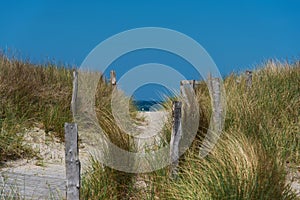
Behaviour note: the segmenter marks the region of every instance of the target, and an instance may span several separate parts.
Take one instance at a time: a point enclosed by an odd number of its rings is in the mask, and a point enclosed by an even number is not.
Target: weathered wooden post
[[[250,89],[252,86],[252,71],[248,70],[246,70],[245,74],[246,72],[246,81],[247,89]]]
[[[117,82],[116,79],[116,72],[113,70],[111,70],[110,73],[110,81],[112,86],[115,87]]]
[[[176,178],[178,174],[177,168],[179,163],[179,145],[182,133],[181,118],[181,114],[182,102],[176,101],[173,102],[173,107],[172,111],[173,121],[171,137],[170,146],[170,156],[171,162],[170,171],[170,175],[174,178]]]
[[[222,130],[222,109],[221,98],[221,94],[220,79],[218,78],[212,78],[211,81],[210,85],[212,90],[213,106],[212,113],[214,126],[214,130],[218,135]]]
[[[80,163],[79,159],[78,140],[78,131],[77,124],[75,123],[65,123],[65,155],[66,175],[67,183],[66,194],[67,200],[79,200],[80,196]]]
[[[189,81],[187,80],[181,80],[180,83],[180,93],[182,97],[184,95],[183,91],[184,87],[185,84],[189,84]],[[174,102],[173,101],[173,103],[174,103]]]
[[[221,80],[218,78],[212,78],[209,74],[207,81],[207,85],[210,92],[210,96],[212,100],[212,118],[211,116],[212,121],[209,128],[208,132],[205,138],[200,147],[199,156],[201,157],[205,157],[212,149],[216,143],[221,133],[223,125],[222,116],[223,110],[222,106],[221,91]]]
[[[75,69],[73,72],[73,90],[72,95],[71,106],[71,110],[73,117],[74,120],[76,113],[76,101],[77,97],[78,85],[78,73]]]
[[[180,85],[190,84],[194,90],[200,83],[200,81],[194,80],[181,80],[180,83]]]
[[[80,196],[80,163],[79,159],[78,140],[78,128],[76,123],[65,123],[64,130],[65,128],[65,155],[66,177],[67,181],[66,190],[66,196],[67,200],[79,200]],[[73,90],[71,104],[71,110],[74,120],[76,113],[76,103],[78,87],[78,73],[75,69],[73,72],[74,79],[73,82]]]
[[[185,84],[190,84],[191,86],[194,90],[195,92],[196,86],[200,84],[200,82],[195,80],[181,80],[180,82],[180,86],[187,85]]]

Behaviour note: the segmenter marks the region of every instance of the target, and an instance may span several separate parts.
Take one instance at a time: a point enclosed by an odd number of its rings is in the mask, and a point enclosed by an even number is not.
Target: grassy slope
[[[28,62],[23,62],[15,60],[10,60],[0,54],[0,98],[1,102],[0,107],[0,163],[3,161],[33,156],[37,155],[24,142],[23,133],[25,128],[29,128],[34,126],[38,126],[46,130],[46,133],[50,131],[63,141],[64,139],[64,123],[73,121],[70,110],[70,106],[72,91],[72,70],[64,67],[51,64],[43,65],[35,65]],[[110,139],[117,145],[126,150],[132,150],[129,139],[115,124],[110,107],[112,88],[102,77],[97,86],[95,108],[100,125]],[[110,188],[106,191],[114,191],[116,197],[123,195],[127,189],[131,185],[127,183],[132,180],[132,175],[107,168],[102,176],[107,177],[111,177],[105,184]],[[83,196],[89,197],[91,195],[97,196],[93,191],[94,179],[87,175],[84,179]],[[131,116],[136,119],[136,113],[132,104],[130,104]],[[97,170],[90,172],[91,175],[97,174]],[[120,100],[125,99],[120,95]]]
[[[286,163],[296,165],[300,160],[300,118],[300,88],[300,66],[269,62],[263,65],[261,69],[255,71],[253,75],[253,85],[251,90],[247,90],[244,77],[233,74],[226,78],[224,83],[227,97],[227,111],[225,128],[219,142],[211,153],[205,159],[199,159],[197,146],[207,130],[211,112],[210,99],[205,82],[196,90],[200,108],[200,126],[198,132],[198,138],[186,154],[181,158],[179,178],[175,181],[169,179],[168,167],[142,176],[149,187],[145,190],[130,189],[130,199],[296,199],[295,195],[291,190],[290,186],[286,184]],[[107,179],[107,174],[100,169],[96,160],[93,165],[94,173],[90,177],[94,186],[89,196],[92,199],[117,199],[121,196],[114,196],[112,191],[106,192],[115,183],[102,181]],[[169,138],[170,130],[170,124],[165,128],[166,138]],[[122,199],[129,199],[128,195],[122,195]],[[170,102],[166,107],[170,109]]]
[[[293,164],[300,163],[300,146],[299,142],[300,124],[300,66],[293,66],[271,62],[267,62],[262,69],[256,70],[253,75],[253,86],[251,91],[246,92],[245,79],[233,74],[225,79],[225,83],[227,98],[227,115],[224,133],[216,147],[210,155],[204,159],[197,158],[197,140],[181,161],[180,170],[180,177],[176,182],[168,179],[167,168],[147,175],[147,181],[151,187],[147,194],[150,199],[156,197],[163,199],[294,199],[293,195],[285,184],[285,173],[284,166],[287,161]],[[13,159],[32,155],[31,150],[22,143],[23,138],[21,133],[23,128],[38,125],[43,127],[48,131],[54,131],[59,138],[63,139],[63,124],[67,121],[72,121],[69,109],[72,85],[72,74],[70,70],[52,65],[42,66],[35,66],[29,63],[8,60],[1,55],[0,60],[0,126],[1,130],[0,139],[0,160]],[[109,169],[103,170],[97,161],[94,161],[90,172],[83,180],[83,198],[96,199],[126,199],[130,197],[138,199],[140,194],[145,198],[145,193],[131,191],[133,176],[128,174]],[[128,139],[123,137],[121,130],[117,129],[110,110],[110,95],[100,96],[96,97],[97,116],[109,137],[126,150],[131,148]],[[197,91],[201,113],[199,135],[205,135],[210,115],[210,99],[204,83]],[[98,94],[110,94],[111,90],[103,81],[98,84]],[[240,83],[236,83],[239,78]],[[170,130],[165,130],[169,134]]]
[[[169,180],[161,176],[161,172],[152,174],[156,181],[152,183],[157,196],[162,199],[166,198],[171,199],[295,199],[294,195],[285,181],[285,162],[297,164],[300,160],[300,66],[269,62],[260,69],[255,71],[253,75],[253,85],[251,91],[246,90],[245,77],[237,76],[233,74],[226,78],[224,83],[227,97],[227,113],[224,132],[218,143],[212,152],[205,159],[200,159],[196,156],[198,152],[195,145],[185,154],[180,167],[180,178],[176,181]],[[210,111],[210,100],[206,86],[203,84],[198,90],[199,103],[201,108],[201,115],[199,131],[199,135],[205,135]]]
[[[64,68],[60,68],[51,64],[44,66],[33,65],[27,62],[21,62],[13,60],[9,60],[4,56],[0,56],[0,98],[1,102],[0,107],[0,128],[1,132],[0,147],[0,161],[8,159],[14,159],[26,156],[30,156],[32,153],[29,148],[22,143],[24,137],[21,133],[25,127],[38,126],[44,128],[46,132],[53,131],[55,135],[63,140],[63,126],[64,122],[71,121],[71,115],[69,107],[72,88],[72,75],[71,71]]]

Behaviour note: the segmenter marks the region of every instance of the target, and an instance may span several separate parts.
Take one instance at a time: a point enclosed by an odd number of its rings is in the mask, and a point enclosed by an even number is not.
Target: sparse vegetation
[[[34,65],[28,62],[24,62],[16,60],[11,60],[1,54],[0,59],[0,97],[1,101],[0,110],[0,126],[1,130],[0,139],[0,161],[35,156],[35,152],[28,146],[24,142],[23,133],[25,128],[36,126],[43,128],[47,132],[52,131],[62,142],[64,139],[64,123],[73,121],[70,110],[70,106],[72,91],[72,79],[73,81],[72,69],[51,64],[43,65]],[[125,150],[131,150],[130,138],[125,135],[116,125],[110,107],[112,88],[108,85],[103,77],[98,83],[96,99],[96,113],[101,126],[109,138],[117,145]],[[111,169],[105,167],[105,177],[110,176],[119,191],[123,194],[131,184],[127,184],[131,179],[131,175]],[[136,111],[133,104],[130,104],[131,116],[136,118]],[[89,180],[94,181],[86,177],[84,183],[89,184]],[[98,172],[90,172],[93,174]]]
[[[155,198],[164,199],[297,199],[286,181],[286,162],[295,164],[299,163],[300,141],[300,100],[299,96],[300,72],[300,65],[283,64],[278,62],[268,62],[254,72],[252,89],[247,91],[244,77],[233,74],[226,78],[224,83],[227,97],[227,112],[225,128],[219,141],[211,153],[203,159],[198,158],[198,146],[207,130],[211,112],[209,95],[205,83],[201,84],[197,91],[200,107],[200,124],[198,136],[193,145],[181,159],[179,179],[175,181],[167,178],[166,173],[152,173],[148,178],[155,192],[149,199]]]
[[[209,95],[205,82],[201,83],[196,92],[200,108],[200,124],[197,136],[193,144],[180,160],[179,178],[175,180],[169,179],[168,168],[141,175],[147,185],[147,190],[137,191],[134,187],[135,175],[104,167],[96,160],[91,157],[92,163],[87,173],[83,176],[82,185],[82,199],[297,199],[286,182],[286,163],[296,165],[300,160],[300,64],[291,64],[269,61],[253,72],[253,84],[251,90],[246,90],[245,76],[233,74],[226,78],[224,82],[227,98],[227,112],[224,131],[218,143],[210,154],[204,158],[198,158],[198,146],[207,131],[211,112]],[[70,110],[70,102],[72,90],[72,74],[70,69],[53,65],[33,65],[27,62],[7,59],[4,55],[0,55],[0,161],[34,155],[31,149],[23,144],[22,128],[39,125],[48,131],[53,131],[63,142],[63,123],[72,121]],[[117,127],[110,108],[111,96],[111,88],[103,79],[99,82],[96,100],[96,111],[98,119],[107,136],[117,145],[127,151],[134,151],[130,137],[124,133]],[[165,138],[169,139],[171,125],[167,124],[164,130]],[[131,104],[132,117],[136,117],[136,112]],[[166,103],[166,108],[170,109],[170,105]]]
[[[7,58],[3,55],[0,55],[0,97],[1,101],[0,108],[0,127],[1,131],[0,152],[0,160],[15,159],[26,156],[30,156],[32,153],[29,148],[22,143],[22,132],[25,127],[30,127],[36,125],[43,127],[47,131],[53,131],[62,141],[64,136],[63,129],[64,122],[71,121],[71,115],[69,110],[72,82],[72,76],[71,71],[65,68],[56,66],[52,64],[42,65],[34,65],[28,62],[23,62]]]

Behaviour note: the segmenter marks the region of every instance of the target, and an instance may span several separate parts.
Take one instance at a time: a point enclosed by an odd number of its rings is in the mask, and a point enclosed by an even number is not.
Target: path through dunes
[[[45,166],[38,166],[35,164],[30,162],[28,163],[24,163],[18,162],[19,164],[17,167],[15,162],[14,166],[1,169],[0,176],[0,187],[4,189],[4,191],[0,192],[0,199],[6,199],[6,195],[2,196],[4,192],[9,197],[15,196],[21,199],[63,199],[65,196],[66,181],[65,178],[65,168],[63,164],[45,164]]]
[[[6,192],[11,195],[16,194],[23,199],[60,199],[65,198],[66,184],[65,159],[64,144],[54,140],[50,140],[46,135],[44,130],[37,128],[28,131],[28,141],[35,149],[39,151],[41,155],[41,159],[26,160],[25,159],[3,163],[2,167],[0,169],[0,199],[6,199],[2,195]],[[144,118],[145,120],[142,124],[138,126],[136,131],[139,133],[139,139],[135,140],[138,151],[143,151],[147,148],[151,148],[152,145],[159,141],[160,138],[158,134],[162,129],[167,116],[165,112],[158,111],[154,112],[139,112],[139,116]],[[88,144],[80,144],[86,148],[79,148],[79,154],[82,168],[81,172],[84,173],[88,165],[89,151]],[[3,189],[6,191],[1,191]]]
[[[64,152],[64,144],[55,141],[49,142],[46,138],[46,142],[38,143],[33,144],[39,149],[44,160],[21,160],[8,162],[0,168],[0,200],[6,198],[2,195],[4,191],[1,191],[3,188],[12,194],[14,192],[18,193],[22,199],[61,199],[65,197],[66,182]],[[139,112],[139,116],[144,118],[145,120],[141,125],[137,126],[138,139],[135,139],[136,145],[139,152],[145,152],[145,150],[151,150],[157,145],[159,146],[160,138],[160,133],[167,119],[167,112],[161,111],[157,111],[155,112]],[[288,169],[287,180],[291,185],[294,191],[300,196],[300,168],[292,170]],[[82,173],[84,173],[88,165],[88,158],[89,154],[87,144],[83,144],[84,148],[80,148],[80,160],[82,164]],[[135,186],[146,192],[147,185],[142,176],[137,176],[136,182]],[[35,134],[40,135],[45,135],[44,131],[40,129],[34,129]]]
[[[65,152],[64,143],[59,142],[56,138],[52,138],[47,135],[43,129],[33,128],[25,132],[26,141],[34,150],[39,152],[41,158],[29,159],[23,159],[1,163],[0,174],[0,200],[7,198],[3,195],[7,193],[9,197],[15,196],[21,199],[64,199],[66,192],[66,182],[65,159]],[[81,172],[84,173],[85,166],[87,166],[88,156],[87,148],[80,148],[80,160],[83,167]]]
[[[160,134],[163,128],[163,127],[167,120],[167,112],[161,111],[157,111],[155,112],[140,112],[139,115],[145,118],[145,125],[143,126],[138,126],[138,132],[140,132],[138,136],[137,135],[138,139],[135,139],[138,151],[145,151],[145,149],[153,147],[153,145],[158,144],[159,144],[160,140],[161,139]]]
[[[1,195],[8,193],[10,197],[17,195],[22,199],[61,199],[65,196],[66,174],[65,176],[64,144],[60,142],[55,138],[52,138],[47,135],[43,129],[36,128],[25,131],[26,144],[30,145],[33,149],[39,153],[40,158],[31,160],[23,159],[20,160],[7,162],[0,168],[0,199],[6,197],[1,197]],[[1,189],[6,190],[1,192]]]

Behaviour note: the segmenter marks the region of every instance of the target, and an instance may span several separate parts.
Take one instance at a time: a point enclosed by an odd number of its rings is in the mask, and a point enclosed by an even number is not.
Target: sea
[[[136,106],[139,111],[143,111],[148,112],[148,111],[152,112],[150,111],[155,111],[159,110],[163,108],[162,106],[164,102],[165,101],[152,101],[138,100],[134,100],[133,102],[135,106]]]

